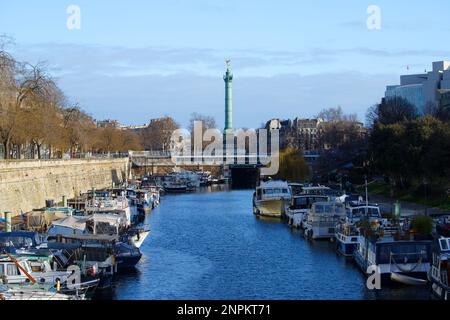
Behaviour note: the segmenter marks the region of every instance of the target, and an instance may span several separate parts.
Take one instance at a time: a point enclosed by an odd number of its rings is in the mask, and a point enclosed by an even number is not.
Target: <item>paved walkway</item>
[[[420,214],[433,215],[450,215],[450,211],[419,204],[408,202],[400,201],[401,205],[401,216],[407,216]],[[387,214],[388,212],[393,213],[394,211],[394,204],[396,201],[396,199],[380,195],[375,195],[371,194],[373,195],[369,195],[369,201],[373,203],[378,203],[382,212]]]

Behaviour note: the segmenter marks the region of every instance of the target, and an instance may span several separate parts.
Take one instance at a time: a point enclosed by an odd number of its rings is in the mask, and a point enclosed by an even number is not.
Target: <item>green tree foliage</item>
[[[417,233],[425,236],[430,235],[432,231],[433,221],[431,217],[422,215],[420,215],[414,217],[411,225],[413,230]]]
[[[287,148],[279,152],[280,154],[279,159],[280,163],[280,167],[278,173],[275,177],[279,179],[295,182],[300,182],[304,181],[308,177],[310,173],[310,169],[303,156],[300,152],[292,148]]]
[[[445,185],[450,177],[450,125],[439,120],[429,115],[423,117],[390,124],[375,123],[370,139],[370,154],[374,168],[380,173],[387,175],[397,187],[406,187],[423,184],[440,185]]]

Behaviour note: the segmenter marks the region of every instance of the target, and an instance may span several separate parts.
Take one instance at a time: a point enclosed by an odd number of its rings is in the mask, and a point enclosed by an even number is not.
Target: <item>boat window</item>
[[[2,264],[0,264],[0,276],[4,276],[5,275],[4,270],[4,265]]]
[[[315,208],[315,212],[318,213],[324,213],[325,211],[325,206],[323,205],[316,205]]]
[[[288,190],[289,189],[283,188],[282,191],[282,193],[289,193]]]
[[[274,191],[275,195],[276,194],[282,193],[282,189],[280,188],[275,188]]]
[[[266,194],[273,194],[274,192],[274,190],[272,189],[263,189],[263,193]]]
[[[440,239],[440,246],[442,251],[450,250],[449,249],[448,239]]]
[[[377,208],[368,208],[368,212],[370,217],[374,217],[376,218],[380,217],[379,209]]]
[[[293,204],[294,209],[305,209],[309,207],[308,204],[308,199],[303,197],[299,198],[294,198],[294,206]]]
[[[8,236],[10,237],[5,237],[1,239],[2,244],[5,246],[25,247],[33,246],[32,245],[33,243],[31,238],[27,237],[13,236]]]
[[[327,206],[325,206],[324,205],[325,213],[333,213],[333,207],[329,205],[325,205]]]
[[[19,275],[19,271],[17,266],[14,264],[8,264],[7,267],[7,274],[8,276],[12,276]]]
[[[32,272],[40,272],[44,271],[43,265],[40,263],[30,263]]]

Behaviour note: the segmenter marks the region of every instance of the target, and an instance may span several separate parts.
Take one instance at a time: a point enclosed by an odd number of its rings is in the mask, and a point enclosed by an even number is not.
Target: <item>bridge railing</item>
[[[128,153],[130,157],[138,157],[157,158],[169,158],[172,156],[171,155],[170,151],[161,151],[157,150],[159,151],[129,151]]]

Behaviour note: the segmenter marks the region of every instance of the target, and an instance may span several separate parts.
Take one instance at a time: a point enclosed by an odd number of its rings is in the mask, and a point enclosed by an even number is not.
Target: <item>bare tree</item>
[[[141,137],[143,145],[146,150],[165,150],[169,147],[171,138],[173,131],[179,128],[178,123],[174,119],[169,116],[166,116],[161,118],[151,120],[147,128],[142,132]]]

